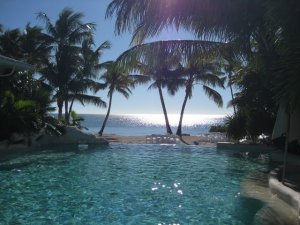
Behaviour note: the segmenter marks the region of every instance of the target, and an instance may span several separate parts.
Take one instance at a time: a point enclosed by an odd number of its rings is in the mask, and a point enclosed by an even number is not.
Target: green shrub
[[[213,125],[215,126],[211,126],[209,132],[218,132],[223,133],[227,132],[227,126],[223,125]]]
[[[241,139],[247,135],[246,126],[246,117],[244,114],[240,113],[239,113],[232,116],[227,116],[225,119],[225,124],[227,127],[227,135],[228,137],[234,139],[232,140],[237,140]]]

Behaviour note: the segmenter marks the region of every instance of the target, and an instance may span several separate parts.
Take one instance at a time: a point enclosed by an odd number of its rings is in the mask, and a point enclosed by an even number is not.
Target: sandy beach
[[[124,136],[113,134],[107,134],[102,137],[109,141],[109,143],[118,144],[147,144],[146,137],[147,136]],[[187,144],[193,145],[216,146],[216,142],[208,142],[201,140],[199,136],[184,136],[183,139]]]

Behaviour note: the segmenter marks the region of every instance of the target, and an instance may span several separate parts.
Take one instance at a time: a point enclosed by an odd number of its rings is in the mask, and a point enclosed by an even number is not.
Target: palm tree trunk
[[[57,100],[58,112],[58,120],[61,120],[62,119],[62,115],[63,101]]]
[[[232,102],[234,98],[233,92],[231,79],[232,75],[230,74],[232,73],[230,69],[229,73],[228,77],[229,75],[229,87],[230,87]],[[236,108],[234,104],[233,103],[234,114],[236,114]]]
[[[69,115],[68,108],[69,110],[68,103],[68,99],[66,99],[65,102],[65,119],[67,124],[69,124]]]
[[[166,108],[162,92],[161,86],[158,86],[159,94],[162,106],[165,119],[166,126],[166,130],[167,134],[173,134],[173,133],[170,126],[169,122]]]
[[[287,160],[288,145],[289,141],[290,125],[290,119],[291,115],[290,110],[287,110],[287,118],[286,133],[285,142],[284,155],[283,162],[282,179],[282,184],[284,184],[286,174]]]
[[[68,112],[69,116],[69,118],[72,110],[72,109],[75,98],[75,96],[74,96],[71,101],[71,102]]]
[[[186,94],[184,100],[181,111],[180,118],[177,130],[176,135],[180,136],[181,139],[182,135],[182,125],[183,117],[185,109],[189,94],[188,90],[186,90]]]
[[[111,92],[109,98],[109,104],[106,116],[103,122],[101,129],[98,134],[100,135],[98,136],[102,136],[103,134],[104,129],[106,125],[106,123],[108,119],[110,113],[112,101],[113,92]]]

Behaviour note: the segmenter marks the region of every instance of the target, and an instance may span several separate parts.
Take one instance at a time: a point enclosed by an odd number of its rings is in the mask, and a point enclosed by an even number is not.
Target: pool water
[[[99,224],[199,224],[205,225],[228,224],[251,224],[255,213],[262,207],[262,203],[243,197],[240,192],[241,182],[250,174],[267,171],[269,165],[258,160],[221,154],[211,147],[187,146],[134,145],[113,145],[105,147],[101,147],[87,151],[70,150],[66,152],[53,151],[31,154],[12,160],[8,166],[0,166],[0,224],[82,224],[86,225]]]

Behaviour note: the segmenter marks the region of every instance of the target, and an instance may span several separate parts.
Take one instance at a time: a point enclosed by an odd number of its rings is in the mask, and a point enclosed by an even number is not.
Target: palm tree
[[[150,77],[151,77],[153,81],[148,88],[148,90],[153,89],[157,89],[159,94],[161,104],[165,120],[166,129],[166,133],[169,134],[173,134],[169,121],[167,111],[163,94],[163,88],[167,86],[167,90],[170,95],[174,95],[175,93],[178,89],[178,85],[173,85],[178,81],[174,81],[178,78],[177,77],[168,75],[174,71],[165,70],[161,70],[157,72],[149,70]]]
[[[163,88],[167,88],[169,94],[174,95],[179,88],[184,85],[180,76],[182,70],[181,61],[185,61],[194,55],[198,52],[199,57],[207,58],[210,56],[217,55],[219,49],[222,44],[217,42],[184,40],[186,41],[171,40],[173,41],[161,41],[144,44],[135,46],[123,53],[117,60],[120,64],[135,67],[138,61],[138,68],[142,74],[150,77],[154,82],[149,87],[149,89],[157,89],[159,93],[161,103],[164,115],[166,127],[166,131],[168,134],[172,134],[171,126],[170,126],[162,90]],[[149,82],[149,78],[148,80],[143,77],[143,81]],[[192,50],[188,47],[192,45]]]
[[[101,137],[102,136],[108,119],[109,117],[112,104],[113,95],[115,92],[119,92],[121,94],[126,98],[128,98],[131,93],[130,87],[134,87],[134,80],[129,76],[127,72],[127,68],[120,66],[115,62],[111,62],[106,64],[107,71],[106,69],[106,71],[101,77],[105,84],[108,89],[108,93],[107,95],[109,99],[109,102],[107,112],[101,128],[98,133]]]
[[[231,96],[231,100],[228,102],[227,107],[233,107],[234,113],[235,115],[237,112],[237,108],[235,104],[233,104],[235,99],[233,89],[233,85],[238,82],[236,76],[242,71],[243,65],[243,59],[237,57],[236,58],[234,54],[228,54],[228,52],[225,54],[223,54],[223,58],[221,59],[219,63],[222,65],[222,69],[224,70],[225,74],[224,79],[227,80],[227,87],[229,87]]]
[[[235,100],[234,99],[234,97],[232,83],[233,68],[232,64],[229,64],[226,71],[228,75],[228,85],[230,89],[231,97],[231,101]],[[234,114],[236,114],[236,106],[234,105],[233,104]]]
[[[65,103],[65,113],[68,114],[68,85],[76,73],[78,65],[80,49],[78,45],[86,38],[90,36],[92,31],[95,29],[95,24],[91,23],[82,23],[83,13],[76,13],[72,10],[66,7],[60,14],[55,24],[52,24],[49,18],[45,13],[41,12],[38,14],[37,18],[43,20],[45,24],[45,28],[47,32],[47,41],[52,47],[54,54],[54,59],[49,64],[44,75],[45,77],[53,87],[56,93],[55,94],[59,111],[58,112],[58,118],[62,120],[62,108]]]
[[[222,107],[223,103],[221,95],[215,90],[212,88],[219,87],[224,88],[224,79],[220,78],[218,74],[218,70],[215,64],[209,63],[204,63],[203,65],[199,65],[191,63],[190,62],[186,68],[185,67],[184,74],[186,76],[185,85],[185,95],[181,110],[180,118],[177,130],[176,135],[182,137],[182,125],[183,117],[187,101],[189,99],[192,97],[193,89],[194,85],[200,84],[202,87],[206,95],[214,101],[218,105],[216,106]]]
[[[99,60],[102,54],[102,50],[109,49],[111,45],[108,41],[103,42],[99,47],[94,50],[94,49],[91,47],[95,45],[91,36],[83,41],[80,51],[80,59],[77,73],[70,83],[70,89],[68,94],[68,98],[71,102],[69,109],[67,113],[66,121],[69,122],[69,117],[72,110],[73,104],[75,100],[81,102],[82,104],[91,102],[96,105],[103,107],[106,107],[106,102],[102,101],[100,97],[89,95],[86,94],[87,90],[91,90],[95,93],[101,89],[105,89],[105,85],[94,80],[97,80],[99,70],[105,67],[105,63],[99,65]]]
[[[65,113],[68,109],[68,94],[71,82],[74,78],[76,74],[79,63],[79,58],[78,56],[79,52],[79,48],[75,47],[68,47],[64,46],[64,51],[60,52],[60,56],[54,61],[49,61],[47,66],[42,69],[41,72],[42,76],[42,80],[47,83],[54,93],[53,98],[56,100],[58,108],[58,119],[62,119],[62,115],[64,103],[65,103]]]

